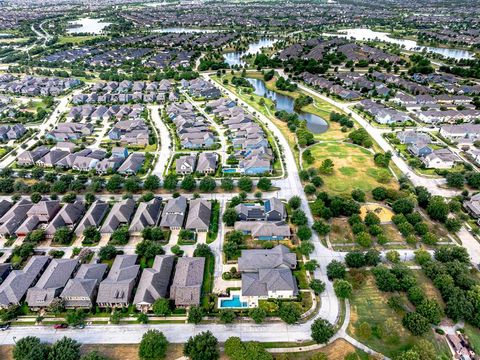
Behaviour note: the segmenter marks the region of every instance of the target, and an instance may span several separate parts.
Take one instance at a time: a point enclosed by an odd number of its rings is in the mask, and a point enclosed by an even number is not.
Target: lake
[[[310,131],[315,134],[319,134],[324,132],[328,130],[328,123],[322,118],[316,115],[310,113],[298,111],[294,110],[294,98],[278,93],[267,88],[265,82],[259,79],[250,78],[246,78],[249,83],[254,87],[254,93],[259,96],[266,97],[275,101],[276,105],[275,109],[278,111],[284,110],[290,113],[296,113],[300,119],[307,121],[307,126]]]
[[[260,53],[262,48],[267,48],[273,46],[277,40],[273,39],[263,38],[258,41],[250,44],[247,50],[242,52],[231,52],[224,54],[224,58],[226,63],[231,66],[237,65],[244,66],[245,62],[241,58],[246,55],[255,54]]]
[[[213,33],[218,32],[218,30],[212,29],[189,28],[182,27],[169,27],[171,28],[154,29],[153,32],[168,33]]]
[[[82,18],[76,21],[70,21],[68,24],[75,27],[68,28],[67,32],[70,34],[74,34],[83,33],[93,34],[97,35],[102,33],[102,31],[108,26],[112,24],[108,22],[104,22],[100,19],[86,18]]]
[[[410,51],[422,52],[424,49],[428,52],[436,53],[448,58],[452,58],[456,60],[465,59],[472,59],[475,57],[472,52],[465,50],[446,48],[433,47],[420,45],[414,40],[391,38],[389,33],[374,31],[367,28],[355,28],[351,29],[338,30],[338,34],[322,34],[326,36],[336,36],[356,39],[361,41],[374,40],[378,40],[390,43],[397,44]]]

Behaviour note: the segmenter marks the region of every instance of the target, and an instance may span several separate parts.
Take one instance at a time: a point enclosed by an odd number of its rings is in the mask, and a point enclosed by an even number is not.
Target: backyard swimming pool
[[[242,302],[240,299],[240,295],[233,295],[231,299],[221,299],[220,302],[220,308],[248,308],[248,303],[246,302]]]

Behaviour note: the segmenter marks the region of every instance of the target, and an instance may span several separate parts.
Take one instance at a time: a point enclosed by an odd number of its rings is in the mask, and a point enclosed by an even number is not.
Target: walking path
[[[158,158],[156,162],[152,173],[158,177],[162,178],[168,165],[171,155],[172,151],[172,143],[169,131],[167,127],[160,117],[160,106],[156,105],[152,105],[147,107],[149,108],[151,114],[152,120],[159,133],[160,141],[160,150],[158,153]]]

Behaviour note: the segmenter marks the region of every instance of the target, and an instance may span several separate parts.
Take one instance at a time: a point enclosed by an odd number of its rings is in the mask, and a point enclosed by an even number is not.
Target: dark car
[[[9,329],[10,327],[10,323],[3,323],[5,324],[0,324],[0,331],[5,331]]]
[[[61,324],[56,324],[54,325],[54,329],[64,329],[68,328],[68,325],[64,323],[59,323]]]

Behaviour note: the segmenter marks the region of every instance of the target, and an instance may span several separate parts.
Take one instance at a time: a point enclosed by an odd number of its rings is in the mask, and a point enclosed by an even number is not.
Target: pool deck
[[[241,295],[241,291],[231,291],[230,296],[228,297],[220,297],[219,296],[217,305],[218,309],[238,309],[253,308],[258,307],[258,300],[254,299],[247,300]],[[240,306],[236,307],[230,306],[224,307],[226,306],[222,306],[222,301],[229,300],[233,300],[234,296],[238,296],[240,304],[245,303],[248,305],[246,306]]]

